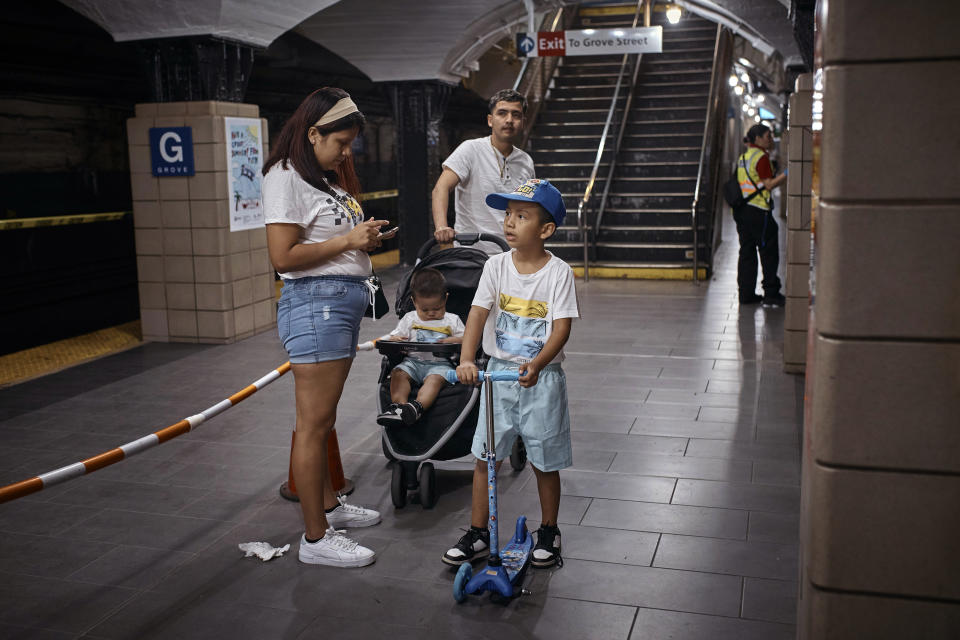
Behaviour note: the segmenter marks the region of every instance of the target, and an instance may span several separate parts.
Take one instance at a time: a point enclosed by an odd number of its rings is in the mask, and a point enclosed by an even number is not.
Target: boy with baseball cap
[[[495,446],[498,462],[506,458],[517,436],[522,437],[537,480],[542,513],[531,563],[536,567],[548,567],[560,562],[560,533],[557,524],[560,496],[559,470],[572,465],[572,452],[565,376],[560,364],[564,358],[563,348],[569,337],[572,319],[580,317],[573,272],[569,266],[545,249],[544,243],[564,221],[566,212],[560,192],[546,180],[530,179],[508,194],[497,193],[486,196],[488,206],[505,210],[504,233],[512,251],[491,256],[485,264],[466,324],[457,374],[461,383],[478,384],[477,365],[470,359],[482,337],[484,351],[491,356],[487,370],[519,370],[519,383],[498,383],[494,395],[495,443],[486,443],[486,401],[482,395],[478,423],[471,452],[478,458],[474,470],[470,529],[442,558],[446,564],[457,565],[487,555],[489,545],[486,461],[483,455],[486,446]]]

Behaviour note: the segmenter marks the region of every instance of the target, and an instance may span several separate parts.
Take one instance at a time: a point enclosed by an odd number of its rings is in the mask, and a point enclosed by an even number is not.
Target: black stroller
[[[443,388],[432,408],[412,427],[382,427],[382,448],[392,467],[391,497],[395,508],[404,508],[411,493],[425,509],[433,507],[437,500],[435,468],[429,460],[444,461],[463,457],[470,453],[479,410],[479,387],[453,385]],[[470,246],[479,241],[495,242],[506,252],[509,248],[502,238],[486,234],[458,234],[456,239],[462,246],[429,253],[437,242],[431,238],[419,250],[416,264],[403,278],[398,287],[395,309],[399,317],[414,309],[409,285],[413,274],[419,269],[431,267],[440,271],[445,277],[449,293],[447,311],[458,314],[465,324],[487,255],[485,252]],[[425,352],[450,359],[452,365],[457,366],[460,353],[460,344],[378,341],[375,346],[383,356],[377,401],[379,414],[390,404],[390,376],[393,368],[409,355]],[[510,456],[511,467],[519,472],[525,465],[527,455],[518,437]],[[477,356],[478,367],[484,368],[488,357],[480,351]],[[413,384],[410,397],[415,396],[419,387]]]

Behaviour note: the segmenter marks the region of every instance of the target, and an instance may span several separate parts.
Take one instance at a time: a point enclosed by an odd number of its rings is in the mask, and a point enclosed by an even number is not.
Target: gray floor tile
[[[674,420],[652,419],[641,416],[634,423],[630,431],[630,435],[656,435],[689,438],[713,438],[730,440],[737,439],[752,439],[754,435],[754,428],[749,424],[743,424],[719,422],[712,422],[700,420]]]
[[[572,445],[575,452],[586,450],[613,452],[623,452],[646,453],[661,455],[682,456],[686,448],[687,438],[681,437],[617,434],[596,432],[589,433],[573,431],[571,435]]]
[[[76,540],[66,537],[57,537],[15,534],[4,534],[3,545],[0,545],[0,564],[5,572],[34,576],[62,578],[106,554],[112,549],[112,545],[104,543]]]
[[[753,462],[753,472],[752,481],[761,484],[778,484],[794,486],[799,486],[800,482],[800,462],[776,461],[759,460]]]
[[[105,542],[135,546],[141,546],[187,552],[197,552],[202,550],[226,532],[233,525],[215,520],[106,509],[96,515],[62,532],[72,539]]]
[[[660,535],[656,533],[567,525],[562,530],[562,554],[565,559],[578,559],[629,565],[650,566]],[[531,527],[540,525],[536,521]]]
[[[795,579],[798,573],[796,545],[734,540],[725,540],[701,537],[669,535],[663,534],[652,566],[680,569],[785,580]]]
[[[633,475],[617,473],[602,473],[586,471],[565,470],[560,473],[561,489],[563,497],[572,496],[626,500],[633,500],[665,503],[669,501],[674,488],[675,481],[670,478],[640,477]],[[537,492],[536,484],[532,482],[525,487],[526,492]]]
[[[658,532],[736,539],[745,539],[747,532],[747,512],[740,511],[614,500],[594,499],[582,521],[582,525],[639,531]]]
[[[643,640],[665,638],[672,640],[793,640],[796,632],[794,626],[727,617],[700,615],[675,611],[662,611],[651,609],[639,609],[630,640]]]
[[[105,508],[163,514],[172,514],[209,493],[209,489],[105,480],[97,476],[92,476],[64,485],[64,489],[49,502],[78,506],[96,504]]]
[[[77,634],[33,627],[23,627],[4,624],[0,623],[0,640],[73,640],[80,637]]]
[[[120,545],[112,547],[110,551],[67,576],[72,581],[141,590],[149,589],[178,567],[195,558],[195,554],[142,547]]]
[[[58,579],[22,575],[0,572],[0,597],[5,605],[0,608],[0,622],[14,626],[35,627],[57,631],[79,633],[89,628],[137,593],[132,590],[92,585]]]
[[[755,414],[751,403],[747,405],[741,405],[735,408],[719,407],[703,407],[699,414],[698,420],[714,422],[727,422],[731,423],[750,422]]]
[[[751,465],[749,461],[696,459],[688,457],[651,455],[631,453],[618,453],[609,470],[613,472],[681,478],[689,478],[713,480],[749,481],[751,476]]]
[[[697,420],[702,408],[698,405],[666,404],[644,404],[641,409],[637,414],[641,419],[652,418],[670,419],[677,420]]]
[[[799,513],[775,513],[754,511],[749,513],[748,539],[755,541],[783,543],[796,543],[799,539]]]
[[[797,609],[798,585],[795,580],[772,580],[753,578],[745,578],[741,616],[750,619],[782,623],[793,625],[797,623]]]
[[[647,399],[648,403],[694,404],[704,407],[738,407],[744,401],[739,395],[728,393],[707,393],[700,391],[689,391],[669,389],[653,389]]]
[[[799,488],[764,485],[683,479],[678,481],[672,502],[674,504],[776,512],[781,513],[797,513],[799,509]]]
[[[800,454],[796,445],[747,442],[730,442],[713,439],[695,439],[691,439],[685,455],[706,458],[727,458],[743,460],[770,460],[794,462],[798,462]]]
[[[11,533],[46,535],[61,531],[97,514],[101,509],[97,507],[61,505],[42,502],[32,502],[25,498],[3,505],[0,509],[0,531]]]
[[[626,414],[620,415],[599,413],[587,411],[583,411],[571,406],[571,430],[575,431],[626,434],[630,431],[635,419],[635,414]]]
[[[564,564],[563,569],[553,574],[549,586],[549,596],[556,597],[605,602],[615,604],[668,609],[718,615],[736,616],[739,612],[741,581],[739,577],[585,561],[571,560]]]

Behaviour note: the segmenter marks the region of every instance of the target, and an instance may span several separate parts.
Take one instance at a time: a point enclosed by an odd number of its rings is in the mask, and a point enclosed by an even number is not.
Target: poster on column
[[[264,227],[264,218],[261,195],[263,156],[262,128],[260,119],[254,118],[224,117],[227,148],[227,172],[229,203],[230,231],[236,231]]]

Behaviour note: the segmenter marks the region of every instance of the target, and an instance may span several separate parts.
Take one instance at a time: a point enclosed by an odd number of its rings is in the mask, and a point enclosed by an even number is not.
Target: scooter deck
[[[533,537],[527,532],[524,540],[513,539],[500,551],[500,556],[510,582],[514,584],[517,574],[523,570],[529,559],[533,548]]]

